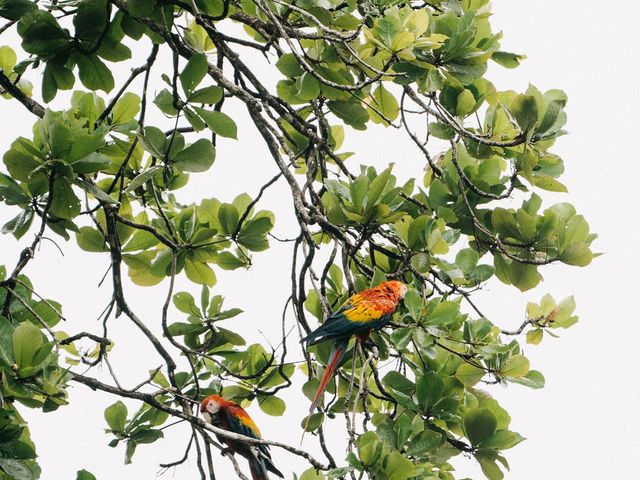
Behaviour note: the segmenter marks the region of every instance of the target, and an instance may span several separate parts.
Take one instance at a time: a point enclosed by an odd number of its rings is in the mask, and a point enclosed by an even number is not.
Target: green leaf
[[[1,230],[0,228],[1,233],[5,234],[10,233],[14,235],[16,239],[19,239],[27,232],[31,225],[34,217],[33,209],[28,208],[23,210],[15,217],[2,226]]]
[[[234,233],[238,223],[240,215],[237,208],[231,204],[223,203],[225,204],[220,205],[218,212],[218,219],[224,233],[229,234]]]
[[[411,461],[405,457],[399,451],[393,451],[385,458],[384,465],[384,472],[386,480],[404,480],[410,477],[413,477],[415,472],[415,468]]]
[[[168,330],[169,335],[174,336],[194,335],[198,335],[206,331],[207,329],[204,325],[197,323],[192,323],[176,322],[169,325],[167,330]]]
[[[529,370],[530,366],[529,361],[525,356],[517,354],[519,355],[514,355],[508,358],[501,370],[502,374],[508,377],[512,377],[517,378],[526,375]]]
[[[66,159],[69,153],[73,143],[72,134],[70,129],[63,121],[58,113],[47,110],[43,118],[41,125],[41,130],[44,142],[52,158],[59,159]]]
[[[111,160],[107,156],[97,152],[95,152],[75,161],[69,162],[75,173],[82,174],[94,173],[106,169],[111,166]],[[79,185],[91,185],[91,186],[87,188],[92,190],[91,192],[96,198],[101,197],[99,193],[96,195],[92,185],[86,182],[81,181],[76,183]],[[105,194],[101,199],[114,204],[118,203],[115,199],[107,200],[108,195]],[[69,156],[73,155],[73,145]]]
[[[273,222],[271,217],[264,217],[256,218],[245,223],[242,228],[238,237],[238,242],[250,250],[255,251],[263,251],[267,249],[269,245],[266,235],[273,227]]]
[[[428,10],[422,9],[411,11],[406,17],[403,22],[403,26],[409,31],[417,38],[424,34],[427,30],[429,26],[429,15]]]
[[[495,415],[489,410],[485,408],[474,408],[465,413],[463,421],[463,426],[466,436],[474,446],[478,445],[479,443],[488,438],[495,432],[497,425],[497,421]]]
[[[191,315],[199,315],[199,310],[196,305],[195,301],[193,297],[190,293],[186,292],[177,292],[173,297],[173,302],[177,309],[186,314]]]
[[[455,262],[461,269],[463,272],[467,273],[471,271],[477,264],[479,260],[478,253],[474,250],[470,248],[465,248],[457,253]]]
[[[519,126],[523,132],[528,132],[532,130],[538,119],[538,109],[536,101],[534,97],[530,95],[517,95],[512,101],[509,108]]]
[[[300,480],[324,480],[324,476],[318,471],[314,468],[310,468],[305,471],[302,474],[299,479]]]
[[[538,371],[534,370],[530,370],[525,376],[517,378],[510,378],[510,381],[521,384],[528,387],[532,388],[537,389],[543,388],[545,383],[545,379],[543,375]]]
[[[521,61],[527,58],[526,55],[520,55],[508,52],[497,51],[492,54],[491,59],[502,66],[508,68],[515,68],[519,66]]]
[[[285,402],[281,399],[273,395],[269,395],[262,398],[263,399],[258,398],[258,402],[261,409],[267,414],[273,416],[282,416],[286,410],[286,406]]]
[[[276,63],[276,66],[281,73],[286,76],[292,78],[300,76],[303,72],[294,55],[290,53],[286,53],[281,56]]]
[[[468,363],[464,362],[460,366],[456,372],[456,377],[462,382],[465,387],[471,387],[478,383],[483,377],[485,373],[484,370]]]
[[[22,187],[14,179],[7,175],[0,173],[0,200],[4,201],[8,205],[19,205],[25,208],[30,202],[30,197],[26,195]],[[7,154],[12,151],[10,150]],[[6,160],[6,153],[5,158]]]
[[[297,92],[298,97],[304,100],[310,101],[315,99],[319,96],[320,92],[320,83],[310,72],[306,72],[300,76],[296,82]]]
[[[571,245],[562,252],[560,256],[560,260],[568,265],[581,266],[585,266],[592,262],[593,254],[589,248],[585,243],[576,243]]]
[[[0,68],[6,75],[12,71],[17,61],[17,57],[15,51],[11,47],[4,45],[6,46],[0,46]],[[0,11],[2,11],[1,8],[0,6]]]
[[[133,191],[146,183],[158,173],[165,168],[161,165],[155,165],[144,171],[135,177],[126,187],[125,192]]]
[[[438,303],[429,314],[427,318],[427,323],[433,325],[445,325],[456,319],[459,313],[459,303],[448,301],[443,301]]]
[[[213,262],[220,267],[225,270],[234,270],[246,266],[246,261],[239,258],[228,251],[225,251],[215,255]]]
[[[169,116],[173,116],[177,115],[178,111],[174,105],[174,98],[171,92],[166,89],[162,89],[156,96],[153,102],[163,113]]]
[[[418,378],[416,385],[416,395],[420,408],[425,412],[430,410],[441,397],[444,390],[444,384],[441,378],[437,374],[430,372]]]
[[[185,67],[180,74],[180,81],[184,92],[188,95],[193,92],[195,88],[199,85],[205,76],[208,70],[208,64],[206,56],[203,54],[194,54],[188,61]]]
[[[409,380],[403,375],[400,372],[392,371],[386,374],[382,379],[382,383],[392,389],[398,391],[407,395],[411,395],[415,391],[416,387],[414,383]]]
[[[152,155],[163,160],[166,149],[167,139],[163,131],[156,127],[149,126],[144,128],[144,135],[139,136],[140,141],[144,149]]]
[[[423,299],[417,291],[413,289],[409,289],[406,293],[404,299],[404,303],[412,317],[416,320],[420,318],[420,313],[423,303]]]
[[[85,181],[80,178],[74,179],[74,184],[80,187],[88,193],[94,196],[98,200],[111,205],[118,205],[118,201],[99,188],[95,185],[86,181]]]
[[[237,126],[232,118],[222,112],[216,111],[209,111],[195,106],[195,111],[201,116],[211,131],[220,136],[230,138],[237,139]]]
[[[349,184],[349,189],[352,203],[357,213],[363,213],[364,200],[366,196],[369,185],[369,178],[365,175],[361,175]]]
[[[20,181],[28,181],[32,171],[42,165],[41,160],[33,156],[13,148],[4,153],[3,160],[12,178]],[[4,179],[9,178],[9,177],[2,175]],[[5,180],[3,184],[7,185]],[[15,192],[17,189],[11,189]]]
[[[386,47],[391,48],[393,40],[400,30],[400,25],[396,18],[392,18],[391,16],[387,16],[375,22],[375,34],[381,39],[383,43]]]
[[[499,450],[505,450],[513,447],[526,439],[517,433],[506,430],[498,430],[480,444],[481,448],[489,448]]]
[[[141,100],[139,96],[130,92],[126,92],[116,103],[112,111],[112,122],[115,124],[121,124],[133,119],[140,110],[140,104]]]
[[[537,172],[533,176],[533,184],[538,187],[544,190],[556,192],[567,192],[566,186],[554,178],[543,173]]]
[[[155,8],[157,8],[157,5],[155,1],[145,0],[127,0],[127,4],[128,10],[132,16],[137,17],[147,17],[151,16]]]
[[[138,444],[149,444],[154,442],[159,439],[164,437],[162,430],[150,429],[144,429],[136,432],[130,437],[132,441]]]
[[[360,459],[365,466],[371,466],[375,464],[379,461],[382,451],[382,443],[380,438],[374,431],[369,431],[359,436],[357,440],[358,451]]]
[[[6,18],[10,20],[18,20],[29,11],[35,8],[37,8],[34,2],[30,0],[2,0],[0,3],[0,16]]]
[[[407,449],[407,454],[415,456],[418,455],[424,455],[425,453],[435,449],[442,443],[443,435],[432,430],[424,430],[414,437],[411,441]]]
[[[91,90],[101,90],[107,93],[111,91],[114,87],[114,79],[111,71],[100,59],[97,55],[92,55],[76,54],[74,58],[78,66],[79,72],[79,77],[84,86]]]
[[[13,343],[12,339],[14,328],[10,322],[4,317],[0,316],[0,366],[11,367],[14,362]]]
[[[188,101],[192,103],[211,104],[215,104],[219,102],[223,97],[224,92],[222,88],[214,85],[202,88],[194,91],[188,95]]]
[[[23,459],[29,459],[36,458],[35,450],[31,446],[24,442],[20,441],[14,441],[12,442],[4,443],[0,443],[0,458]]]
[[[530,330],[526,335],[526,341],[528,344],[537,345],[542,341],[543,337],[543,329],[539,328],[535,328],[537,329]]]
[[[329,109],[337,116],[347,124],[358,130],[366,130],[366,123],[369,119],[369,115],[366,109],[362,107],[359,101],[358,102],[352,101],[330,101],[328,104]]]
[[[141,23],[134,19],[131,15],[123,14],[121,23],[121,27],[124,34],[135,40],[140,40],[146,29]],[[133,13],[131,9],[132,1],[128,2],[129,11]],[[144,2],[148,5],[152,5],[150,2]]]
[[[188,258],[185,261],[185,273],[190,280],[197,284],[203,284],[211,287],[215,285],[217,280],[214,271],[206,263],[192,260]]]
[[[399,114],[399,106],[395,96],[385,89],[381,82],[377,89],[373,93],[368,106],[367,110],[372,121],[377,124],[382,124],[387,126],[397,118]]]
[[[436,122],[432,122],[428,124],[428,130],[430,134],[437,138],[447,140],[453,139],[455,136],[455,131],[450,125],[442,123]]]
[[[300,425],[303,429],[306,425],[307,432],[312,432],[319,428],[322,423],[324,419],[324,415],[322,412],[318,412],[311,415],[303,419]]]
[[[209,169],[215,160],[215,149],[211,141],[203,138],[198,140],[194,143],[179,153],[175,158],[174,164],[183,171],[188,172],[203,172]]]
[[[496,276],[503,282],[507,284],[512,284],[522,291],[525,291],[534,288],[541,281],[541,277],[537,270],[536,265],[528,264],[522,264],[508,259],[501,254],[496,254],[494,257],[494,263]]]
[[[392,332],[390,337],[392,342],[395,346],[398,351],[403,350],[410,342],[412,338],[413,334],[413,328],[397,328]]]
[[[470,90],[464,89],[458,94],[456,104],[456,115],[460,117],[464,117],[471,113],[474,109],[476,102],[475,98],[473,94]]]
[[[32,8],[20,17],[17,29],[18,33],[22,38],[22,48],[26,51],[36,55],[45,57],[54,54],[68,45],[70,40],[67,32],[62,29],[52,14],[46,11],[35,8]]]
[[[90,252],[105,252],[109,251],[104,238],[98,230],[90,227],[81,227],[76,234],[76,240],[80,249]]]
[[[100,38],[104,29],[110,18],[111,6],[106,0],[83,0],[79,2],[76,14],[73,18],[73,22],[75,29],[75,37],[82,42],[86,43],[93,46],[94,42]]]
[[[20,368],[26,368],[34,365],[32,363],[37,352],[44,342],[40,329],[30,322],[22,322],[14,331],[12,337],[12,343],[15,361]]]
[[[79,133],[75,133],[72,137],[71,145],[65,158],[73,167],[77,173],[91,173],[98,170],[94,169],[83,171],[79,168],[79,163],[89,163],[97,161],[92,157],[99,154],[100,162],[109,167],[112,161],[97,152],[105,146],[104,134],[95,133],[91,134]],[[86,169],[86,166],[81,167]]]
[[[86,470],[82,469],[84,470],[79,470],[77,473],[76,480],[96,480],[96,477],[92,474]]]
[[[80,213],[80,202],[66,179],[60,179],[55,182],[54,186],[53,199],[50,210],[50,213],[61,218],[71,220]]]
[[[33,461],[29,460],[13,459],[0,458],[0,467],[10,476],[10,480],[35,480],[39,478],[40,470]]]
[[[47,102],[51,101],[56,95],[58,89],[65,90],[71,89],[75,83],[75,76],[71,70],[62,65],[57,64],[53,61],[48,61],[43,74],[43,86],[42,84],[43,99]]]
[[[118,401],[106,408],[104,413],[104,417],[111,431],[118,433],[122,433],[124,432],[127,416],[127,408],[123,402]]]
[[[482,449],[477,452],[474,455],[481,467],[483,473],[487,478],[489,480],[503,480],[504,474],[498,466],[496,461],[501,457],[493,450]]]

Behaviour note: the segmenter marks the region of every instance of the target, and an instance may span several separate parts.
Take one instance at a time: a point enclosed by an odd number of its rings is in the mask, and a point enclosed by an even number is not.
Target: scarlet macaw
[[[245,410],[235,402],[227,400],[216,394],[205,397],[201,403],[200,411],[207,422],[226,430],[253,438],[260,439],[261,435],[257,426]],[[271,456],[267,445],[248,445],[241,442],[218,436],[218,439],[226,444],[231,452],[240,454],[248,460],[251,473],[253,480],[268,480],[268,470],[280,477],[284,478],[282,473],[272,463]]]
[[[341,308],[331,314],[321,326],[301,340],[309,346],[328,340],[334,340],[327,365],[309,410],[310,414],[315,410],[324,391],[344,357],[350,339],[353,335],[357,336],[358,341],[365,341],[371,330],[379,330],[389,322],[399,303],[403,299],[408,287],[402,283],[396,280],[383,282],[373,288],[361,291],[349,298]]]

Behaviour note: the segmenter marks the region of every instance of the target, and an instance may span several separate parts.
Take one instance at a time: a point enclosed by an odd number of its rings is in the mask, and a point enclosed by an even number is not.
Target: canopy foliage
[[[354,292],[394,277],[411,286],[390,327],[375,334],[365,352],[353,352],[310,421],[310,453],[276,437],[265,441],[308,460],[310,469],[294,478],[455,479],[450,459],[463,451],[476,458],[488,480],[501,480],[508,465],[503,453],[524,439],[509,428],[510,416],[489,393],[491,383],[514,383],[541,389],[545,377],[531,367],[520,342],[535,344],[576,322],[572,297],[558,302],[550,295],[527,305],[522,325],[515,332],[502,329],[473,303],[481,287],[493,278],[514,287],[513,294],[537,287],[546,264],[588,265],[593,257],[588,223],[569,202],[543,206],[542,191],[563,192],[563,160],[551,151],[565,124],[567,96],[559,90],[498,91],[485,76],[489,61],[514,69],[525,56],[500,50],[501,33],[492,32],[488,0],[409,2],[401,0],[0,0],[1,35],[16,40],[0,47],[0,86],[4,98],[20,101],[35,125],[3,152],[0,199],[14,215],[1,229],[25,244],[20,257],[0,268],[0,479],[33,480],[40,476],[35,447],[20,412],[24,407],[50,411],[67,406],[67,388],[74,382],[140,403],[133,413],[118,399],[104,411],[112,446],[124,445],[125,461],[132,462],[137,447],[163,439],[163,428],[177,418],[190,422],[193,434],[182,443],[196,457],[201,478],[216,478],[212,450],[221,447],[210,435],[220,431],[197,418],[197,401],[214,392],[274,416],[289,416],[280,392],[294,388],[301,399],[312,396],[328,355],[328,344],[303,349],[293,337],[305,335]],[[273,351],[261,344],[248,345],[233,327],[242,305],[226,305],[214,288],[223,271],[250,268],[278,238],[271,233],[280,220],[261,206],[263,191],[281,180],[287,183],[299,233],[291,242],[291,295],[284,306],[282,346]],[[39,294],[47,285],[34,285],[23,272],[47,234],[109,259],[112,292],[97,331],[63,331],[63,305]],[[227,107],[241,103],[269,152],[250,161],[273,162],[279,172],[255,194],[246,193],[238,180],[236,197],[230,204],[212,196],[189,204],[182,199],[192,176],[214,171],[218,142],[236,142],[239,126]],[[119,351],[110,340],[117,316],[128,319],[146,338],[163,364],[131,390],[90,375]],[[355,130],[366,130],[374,124],[394,129],[399,141],[409,141],[427,169],[403,180],[394,174],[393,158],[387,168],[355,164],[343,147]],[[168,296],[154,318],[141,319],[126,301],[136,288],[164,284]],[[322,434],[328,421],[342,424],[347,454]],[[131,62],[129,78],[113,78],[112,63]],[[174,280],[184,275],[192,284],[190,291],[174,292]],[[148,88],[150,76],[161,76],[167,87],[155,93]],[[302,364],[291,363],[292,351],[305,356]],[[78,471],[78,479],[94,478],[88,471]],[[160,128],[168,118],[174,128]],[[289,339],[287,326],[297,326]]]

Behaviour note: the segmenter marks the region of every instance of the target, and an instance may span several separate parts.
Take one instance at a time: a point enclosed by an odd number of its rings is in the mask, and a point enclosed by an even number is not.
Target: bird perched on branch
[[[261,440],[261,435],[257,426],[245,410],[235,402],[227,400],[216,394],[207,396],[201,403],[200,410],[206,422],[228,431]],[[267,445],[249,445],[239,441],[219,436],[219,440],[228,446],[229,451],[240,454],[248,460],[251,473],[253,480],[268,480],[268,470],[279,477],[284,478],[282,473],[274,466]]]
[[[408,287],[402,283],[396,280],[383,282],[373,288],[361,291],[351,297],[336,311],[331,314],[321,326],[301,340],[309,346],[328,340],[334,341],[325,370],[309,411],[310,415],[315,410],[326,387],[343,360],[350,338],[355,335],[358,342],[365,342],[372,330],[379,330],[389,322],[399,303],[403,299]],[[308,420],[304,430],[306,431],[308,424]]]

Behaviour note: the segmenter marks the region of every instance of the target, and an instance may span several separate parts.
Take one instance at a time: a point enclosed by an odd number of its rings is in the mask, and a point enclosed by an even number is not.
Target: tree
[[[550,152],[566,121],[566,95],[558,90],[499,91],[484,77],[489,60],[512,69],[525,57],[500,50],[500,34],[491,33],[487,0],[440,1],[420,3],[388,2],[185,1],[93,0],[36,3],[26,0],[0,0],[0,15],[8,20],[0,33],[17,32],[22,44],[0,47],[0,83],[4,96],[18,101],[36,118],[33,133],[15,140],[2,159],[7,173],[0,174],[0,200],[18,212],[2,229],[25,242],[20,258],[0,269],[0,363],[3,402],[0,424],[0,478],[33,479],[39,476],[34,446],[20,412],[24,407],[51,411],[67,404],[68,386],[79,384],[138,402],[134,413],[118,398],[104,410],[112,447],[124,444],[125,461],[130,463],[138,446],[158,441],[175,420],[188,421],[192,433],[181,440],[185,458],[166,465],[175,467],[194,455],[202,478],[215,478],[214,450],[222,447],[210,434],[229,435],[197,417],[197,403],[206,394],[219,392],[245,406],[256,405],[272,416],[288,415],[281,393],[290,388],[300,399],[313,394],[329,352],[327,344],[302,349],[293,337],[310,331],[351,294],[388,278],[401,279],[411,287],[391,326],[373,335],[364,351],[354,349],[309,424],[318,445],[297,447],[286,438],[262,441],[306,460],[310,468],[298,478],[453,479],[449,459],[463,452],[474,456],[489,480],[500,479],[508,465],[502,453],[523,439],[509,428],[510,416],[479,384],[516,383],[540,389],[545,378],[530,366],[519,341],[535,344],[576,322],[573,298],[557,302],[548,294],[538,304],[528,303],[522,325],[513,332],[499,328],[475,301],[483,285],[493,277],[523,292],[539,284],[541,267],[554,262],[585,267],[593,257],[588,223],[566,202],[544,207],[540,191],[564,192],[562,159]],[[23,272],[50,233],[109,259],[112,290],[98,330],[63,331],[63,305],[42,296]],[[282,312],[282,343],[276,348],[246,342],[233,325],[242,310],[224,304],[214,287],[222,271],[248,268],[279,240],[291,244],[290,293]],[[229,114],[234,103],[241,105],[279,172],[251,197],[237,181],[238,196],[230,204],[211,197],[187,203],[191,175],[212,171],[218,143],[237,138],[237,124]],[[422,178],[400,179],[393,169],[354,164],[342,147],[357,130],[371,129],[373,124],[396,130],[397,141],[411,141],[427,168]],[[141,332],[157,355],[149,361],[149,373],[135,388],[124,388],[109,363],[119,352],[111,338],[125,319]],[[275,215],[258,207],[271,184],[286,182],[299,232],[292,240],[274,237]],[[133,289],[162,283],[167,293],[154,318],[142,319],[130,306]],[[323,429],[340,423],[348,453],[326,440]],[[109,64],[133,59],[130,77],[116,80]],[[167,87],[155,93],[148,88],[151,77],[161,75]],[[30,81],[42,73],[41,90],[34,100]],[[175,291],[175,281],[189,280],[188,291]],[[266,69],[277,70],[278,85],[271,85]],[[239,476],[244,465],[226,454]],[[292,363],[292,350],[304,355],[304,363]],[[87,91],[59,92],[73,89],[77,79]],[[135,56],[145,48],[145,61],[135,64]],[[96,368],[103,365],[112,375],[104,377]],[[93,478],[82,470],[77,478]]]

